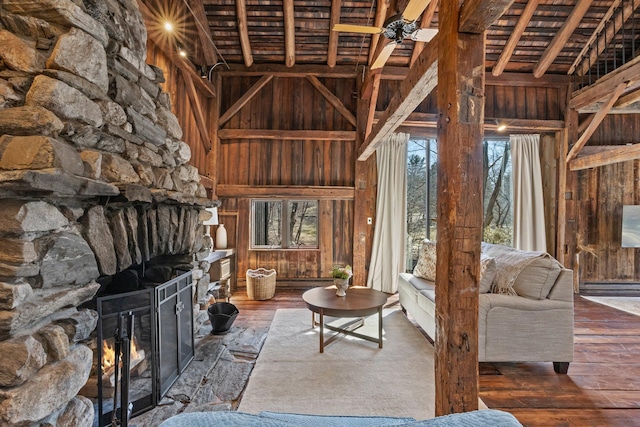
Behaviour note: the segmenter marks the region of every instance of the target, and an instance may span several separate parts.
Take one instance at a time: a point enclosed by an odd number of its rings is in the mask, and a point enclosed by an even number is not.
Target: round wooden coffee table
[[[382,292],[367,287],[350,287],[347,291],[347,295],[343,297],[337,296],[335,286],[329,287],[317,287],[304,292],[302,297],[312,314],[312,327],[320,326],[320,353],[324,353],[324,346],[335,340],[341,333],[369,341],[378,343],[379,348],[383,348],[382,331],[383,327],[382,308],[387,301],[387,295]],[[364,325],[364,317],[378,313],[378,338],[361,334],[353,331]],[[339,327],[324,324],[324,315],[341,318],[359,318]],[[338,332],[325,341],[324,332],[325,328]],[[316,322],[316,312],[319,316],[319,322]]]

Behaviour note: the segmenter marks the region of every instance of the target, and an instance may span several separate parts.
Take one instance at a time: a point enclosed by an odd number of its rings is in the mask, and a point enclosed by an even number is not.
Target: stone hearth
[[[182,139],[182,131],[171,109],[170,96],[162,90],[163,71],[146,63],[146,30],[135,0],[4,0],[0,1],[0,232],[0,421],[1,425],[90,426],[94,420],[93,402],[77,393],[88,380],[94,356],[87,343],[96,326],[96,312],[79,306],[93,298],[100,286],[97,280],[158,257],[180,255],[189,259],[197,288],[207,290],[209,264],[203,261],[212,249],[201,224],[210,215],[203,208],[213,206],[199,180],[198,169],[188,164],[191,149]],[[197,317],[206,319],[206,310],[197,311]]]

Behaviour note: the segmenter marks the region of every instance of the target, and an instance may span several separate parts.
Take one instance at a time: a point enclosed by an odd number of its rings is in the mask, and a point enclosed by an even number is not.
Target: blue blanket
[[[240,412],[205,412],[183,413],[170,418],[163,422],[159,427],[210,427],[214,426],[235,427],[286,427],[290,426],[307,427],[372,427],[391,426],[414,427],[512,427],[522,426],[513,415],[506,412],[495,410],[481,410],[438,417],[431,419],[419,421],[412,418],[378,417],[330,416],[295,414],[271,412],[263,411],[257,415]]]

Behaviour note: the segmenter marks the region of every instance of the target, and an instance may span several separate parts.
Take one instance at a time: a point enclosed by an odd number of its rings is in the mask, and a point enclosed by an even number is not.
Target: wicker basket
[[[246,273],[247,287],[247,295],[249,299],[256,300],[266,300],[271,298],[275,295],[276,279],[276,270],[272,269],[259,268],[254,270],[248,269]]]

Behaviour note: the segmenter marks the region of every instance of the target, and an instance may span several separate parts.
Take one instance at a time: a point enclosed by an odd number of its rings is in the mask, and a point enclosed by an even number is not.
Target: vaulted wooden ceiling
[[[141,0],[159,20],[170,19],[177,23],[178,37],[173,42],[173,48],[184,47],[194,65],[206,68],[218,63],[233,69],[281,65],[292,68],[301,65],[323,65],[328,67],[370,65],[375,60],[378,41],[386,41],[383,36],[330,31],[336,23],[381,27],[386,18],[404,10],[409,0]],[[614,64],[635,56],[636,45],[640,46],[640,23],[636,24],[637,0],[504,0],[482,3],[496,9],[500,16],[486,32],[486,66],[498,76],[503,71],[531,72],[538,77],[546,73],[571,74],[588,74],[589,67],[593,74],[604,74]],[[386,66],[409,67],[426,44],[406,39],[392,51]],[[419,28],[438,28],[438,0],[424,0],[425,10],[417,20]],[[610,44],[614,34],[618,35],[617,48],[598,48],[606,37]],[[597,65],[596,57],[608,58],[612,65]],[[505,13],[499,8],[506,4]],[[579,62],[590,56],[583,65]]]

